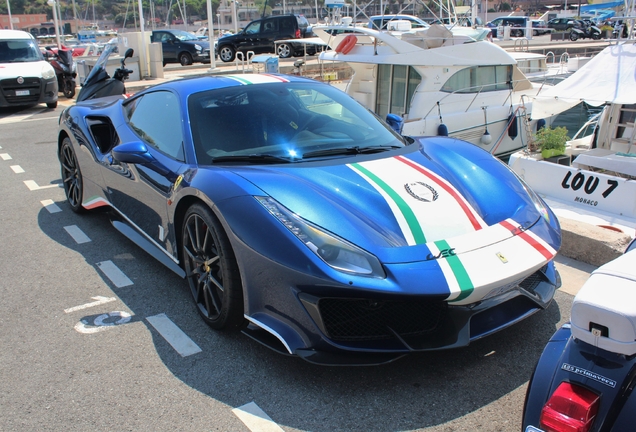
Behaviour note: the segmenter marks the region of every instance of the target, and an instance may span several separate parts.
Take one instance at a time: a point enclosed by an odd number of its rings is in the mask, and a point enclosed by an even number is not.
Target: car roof
[[[18,30],[0,29],[0,39],[25,39],[34,40],[34,36],[29,33],[24,31]]]

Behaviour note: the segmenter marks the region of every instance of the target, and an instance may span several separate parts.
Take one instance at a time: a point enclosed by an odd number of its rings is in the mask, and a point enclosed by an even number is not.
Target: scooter
[[[125,64],[125,60],[132,57],[134,53],[132,48],[128,49],[121,61],[121,66],[115,70],[112,78],[106,70],[107,61],[111,54],[117,52],[117,45],[116,40],[111,40],[105,47],[97,62],[86,78],[77,97],[77,102],[93,99],[116,95],[124,95],[126,91],[124,82],[133,71],[126,68]]]
[[[600,40],[602,33],[599,27],[595,25],[589,25],[583,24],[579,27],[574,27],[571,29],[569,37],[571,41],[575,41],[579,39],[590,38],[594,40]]]
[[[66,98],[73,98],[75,94],[76,88],[77,64],[74,60],[72,55],[73,51],[69,48],[63,47],[57,50],[55,54],[50,47],[47,47],[47,53],[50,51],[48,56],[49,62],[53,67],[57,77],[58,87],[63,93]]]
[[[528,386],[523,415],[523,431],[528,432],[551,431],[573,431],[590,432],[613,431],[634,431],[634,414],[636,410],[636,291],[636,242],[632,242],[624,255],[600,267],[594,271],[573,300],[570,323],[566,324],[554,334],[543,351]]]

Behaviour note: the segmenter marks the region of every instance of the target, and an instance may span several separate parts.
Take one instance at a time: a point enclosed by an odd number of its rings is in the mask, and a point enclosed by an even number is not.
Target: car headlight
[[[195,44],[194,46],[196,50],[200,52],[203,49],[201,45]]]
[[[46,79],[50,79],[55,77],[55,72],[53,68],[50,64],[46,63],[47,64],[43,64],[41,72],[42,76],[42,78]]]
[[[314,253],[329,266],[341,272],[363,276],[383,278],[386,276],[378,259],[371,254],[331,234],[326,232],[295,214],[270,197],[255,196],[255,198],[277,219],[286,227]]]

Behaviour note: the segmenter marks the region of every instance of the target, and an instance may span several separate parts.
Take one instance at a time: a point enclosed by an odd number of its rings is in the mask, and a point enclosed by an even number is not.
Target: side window
[[[291,17],[290,17],[280,20],[280,27],[282,31],[291,32],[293,32],[294,28],[293,21],[291,21],[295,18]]]
[[[251,35],[260,33],[261,24],[261,20],[253,22],[246,27],[245,32],[246,34]]]
[[[421,77],[415,69],[409,66],[397,65],[378,65],[378,80],[376,106],[376,113],[383,119],[389,112],[403,116],[409,112],[411,101],[417,87],[421,81]]]
[[[505,65],[499,66],[482,66],[466,68],[459,71],[454,74],[449,78],[441,89],[441,91],[451,93],[476,93],[510,89],[512,85],[511,79],[512,75],[512,70],[511,66]]]
[[[143,141],[164,153],[180,161],[184,161],[183,141],[179,101],[175,95],[166,91],[149,93],[127,105],[126,108],[129,125]]]
[[[277,32],[278,30],[278,23],[279,21],[275,19],[268,19],[264,21],[263,30],[263,32],[268,32],[266,33],[273,32]]]

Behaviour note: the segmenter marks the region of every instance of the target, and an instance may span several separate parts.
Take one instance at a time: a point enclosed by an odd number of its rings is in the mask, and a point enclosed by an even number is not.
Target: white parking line
[[[183,357],[185,357],[202,351],[200,347],[193,341],[175,324],[163,313],[153,316],[147,317],[146,319],[177,352]]]
[[[14,166],[10,166],[10,168],[17,174],[26,172],[18,165],[12,165]]]
[[[253,432],[279,432],[284,431],[259,407],[253,401],[247,404],[232,410],[235,415]]]
[[[98,268],[102,271],[105,275],[116,287],[121,288],[127,286],[133,285],[133,282],[111,261],[110,260],[106,261],[97,263]]]
[[[63,187],[63,185],[61,184],[55,184],[43,186],[39,186],[35,181],[31,180],[25,180],[24,183],[29,189],[29,190],[33,191],[37,190],[44,189],[59,187]]]
[[[65,226],[64,228],[71,236],[76,242],[78,244],[86,243],[91,241],[91,240],[80,228],[75,225],[71,225],[73,226]]]
[[[0,153],[0,158],[2,158],[4,160],[10,160],[13,158],[7,153],[2,153],[1,155]]]
[[[41,203],[48,212],[52,214],[55,213],[63,211],[50,199],[47,200],[42,200]]]
[[[110,297],[96,296],[91,298],[96,301],[73,307],[63,310],[66,314],[85,309],[103,304],[111,302],[117,299],[114,297]]]

